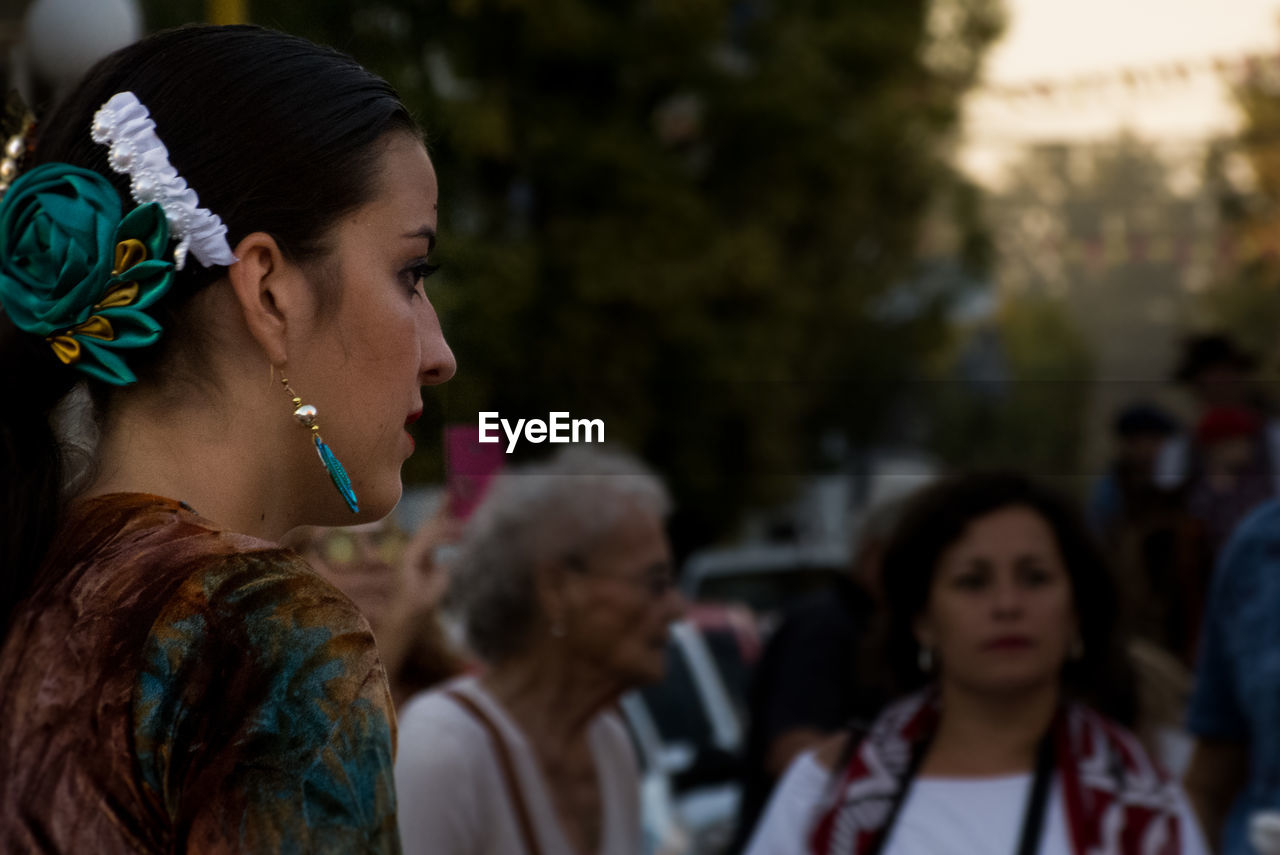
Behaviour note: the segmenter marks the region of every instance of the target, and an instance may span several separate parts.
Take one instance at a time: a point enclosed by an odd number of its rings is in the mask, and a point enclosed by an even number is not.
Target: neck
[[[286,478],[280,477],[290,464],[288,454],[269,455],[271,448],[281,448],[273,431],[263,428],[266,402],[253,402],[230,411],[209,402],[177,404],[160,393],[122,395],[105,423],[97,456],[97,474],[82,497],[118,492],[150,493],[185,502],[203,516],[230,530],[275,541],[300,522],[292,517],[297,498],[291,498]]]
[[[1050,727],[1058,707],[1061,692],[1056,681],[1007,693],[994,693],[958,685],[944,680],[941,692],[941,716],[936,736],[922,767],[922,774],[957,777],[1012,774],[1030,771],[1034,767],[1038,746]]]
[[[493,668],[481,679],[481,683],[519,725],[532,744],[541,752],[554,755],[583,738],[587,728],[597,715],[616,702],[626,687],[578,661],[556,640],[532,646],[527,653]]]

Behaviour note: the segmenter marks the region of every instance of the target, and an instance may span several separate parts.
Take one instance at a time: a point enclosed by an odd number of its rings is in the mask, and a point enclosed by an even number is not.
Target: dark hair
[[[1160,407],[1144,402],[1139,402],[1127,406],[1118,413],[1113,422],[1113,433],[1121,439],[1128,439],[1149,436],[1162,438],[1170,436],[1178,431],[1178,422]]]
[[[1063,685],[1068,695],[1086,703],[1126,725],[1132,725],[1136,716],[1136,698],[1120,625],[1118,596],[1109,568],[1079,511],[1066,497],[1020,473],[1009,471],[989,471],[954,475],[924,489],[910,501],[884,553],[883,582],[887,613],[881,652],[895,694],[921,687],[928,679],[917,666],[919,647],[912,625],[925,610],[942,554],[963,537],[971,523],[998,510],[1022,506],[1036,512],[1052,529],[1071,584],[1084,654],[1064,666]]]
[[[1173,379],[1180,384],[1192,383],[1204,370],[1217,367],[1229,367],[1244,373],[1252,372],[1257,366],[1257,359],[1253,354],[1240,348],[1230,336],[1222,333],[1216,332],[1192,336],[1183,341],[1183,349],[1179,363],[1174,373]]]
[[[324,239],[337,219],[369,200],[380,150],[374,144],[390,131],[418,132],[413,121],[391,86],[346,55],[293,36],[252,26],[190,26],[162,32],[122,49],[99,62],[39,128],[34,163],[64,162],[94,170],[113,182],[127,210],[132,206],[128,177],[114,173],[107,164],[108,149],[89,136],[94,113],[116,92],[132,91],[151,114],[174,167],[198,195],[201,205],[223,219],[231,246],[253,231],[270,233],[288,257],[300,263],[324,260]],[[61,365],[40,338],[23,333],[0,315],[0,471],[3,519],[0,523],[0,638],[16,601],[25,593],[59,520],[62,477],[61,451],[48,421],[55,405],[85,375]],[[192,258],[151,313],[167,332],[156,346],[129,353],[129,365],[142,384],[173,376],[173,355],[200,363],[200,337],[187,309],[193,295],[224,275],[224,268],[205,269]],[[92,380],[89,387],[100,407],[107,403],[111,388]]]

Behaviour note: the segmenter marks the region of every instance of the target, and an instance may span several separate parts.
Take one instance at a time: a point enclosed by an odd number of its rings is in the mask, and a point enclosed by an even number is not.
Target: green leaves
[[[869,439],[886,430],[883,407],[862,405],[849,383],[903,385],[943,342],[933,318],[909,319],[888,328],[869,308],[914,273],[920,225],[937,195],[954,181],[946,158],[963,85],[939,79],[922,60],[931,4],[925,0],[765,3],[746,0],[430,0],[417,3],[315,1],[302,14],[287,0],[254,0],[254,20],[336,45],[389,78],[424,124],[441,185],[441,275],[432,294],[461,367],[457,380],[433,391],[450,421],[474,421],[478,409],[499,409],[507,418],[542,417],[552,408],[607,421],[609,439],[630,443],[670,477],[683,507],[703,515],[703,533],[726,526],[743,506],[776,493],[779,485],[817,465],[816,437],[834,431]],[[994,34],[964,23],[995,8],[994,0],[935,0],[959,7],[949,21],[971,57],[980,56]],[[416,457],[418,478],[440,478],[429,451]],[[860,341],[893,349],[867,362]]]

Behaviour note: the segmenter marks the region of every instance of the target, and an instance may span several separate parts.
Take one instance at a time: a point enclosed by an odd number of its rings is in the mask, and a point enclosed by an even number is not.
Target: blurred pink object
[[[490,482],[503,466],[503,453],[501,443],[479,443],[479,426],[475,422],[445,426],[445,451],[446,477],[450,511],[456,519],[465,520],[472,514],[481,501]]]
[[[715,630],[731,634],[744,663],[751,667],[758,661],[763,648],[759,622],[755,614],[745,605],[696,602],[687,607],[686,616],[704,635]]]

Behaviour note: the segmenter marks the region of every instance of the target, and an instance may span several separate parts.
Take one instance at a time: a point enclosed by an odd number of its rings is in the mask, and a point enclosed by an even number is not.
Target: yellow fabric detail
[[[80,359],[81,353],[81,345],[68,335],[60,335],[48,339],[51,346],[57,358],[65,364],[72,365]]]
[[[138,299],[139,287],[137,283],[131,282],[111,288],[101,301],[95,304],[94,309],[104,309],[124,307],[132,304]]]
[[[69,334],[78,334],[103,340],[115,340],[114,331],[109,321],[101,316],[95,314],[85,322],[70,329]]]
[[[113,275],[119,275],[138,263],[147,260],[147,248],[139,239],[128,239],[118,243],[115,248],[115,265],[113,269]]]
[[[70,365],[78,362],[81,357],[81,345],[73,336],[80,335],[108,341],[114,340],[115,336],[113,327],[107,319],[95,314],[86,321],[71,328],[64,333],[54,336],[46,337],[57,358],[65,364]]]

